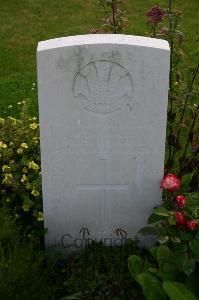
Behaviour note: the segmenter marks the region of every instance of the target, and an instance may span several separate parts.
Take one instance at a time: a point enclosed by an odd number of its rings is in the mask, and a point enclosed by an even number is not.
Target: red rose
[[[193,231],[196,229],[198,222],[194,220],[190,220],[188,221],[187,221],[186,225],[188,229],[192,230]]]
[[[186,202],[186,197],[182,195],[177,195],[179,196],[176,196],[175,200],[177,204],[180,208],[183,208],[185,206]]]
[[[160,187],[169,191],[169,192],[173,192],[179,190],[180,186],[181,183],[179,178],[174,174],[169,173],[169,174],[166,175],[161,183],[161,186]]]
[[[186,222],[184,214],[181,212],[177,212],[175,213],[176,221],[177,225],[182,225],[186,224]]]

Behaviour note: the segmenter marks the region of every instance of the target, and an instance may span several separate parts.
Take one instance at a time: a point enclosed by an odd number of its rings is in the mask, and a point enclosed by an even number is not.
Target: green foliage
[[[195,300],[199,299],[184,286],[184,285],[177,282],[167,281],[166,280],[163,284],[163,287],[165,291],[166,291],[169,296],[171,300]]]
[[[143,292],[145,296],[148,300],[158,300],[160,299],[165,300],[167,299],[167,295],[166,294],[162,288],[161,282],[158,278],[153,275],[149,273],[142,273],[137,275],[137,281],[141,286],[143,290]]]
[[[149,218],[148,222],[150,226],[142,228],[139,233],[145,235],[156,235],[158,243],[149,250],[154,260],[147,269],[142,268],[144,259],[130,256],[129,261],[129,267],[131,274],[136,281],[140,284],[147,299],[164,299],[165,296],[158,295],[159,292],[166,292],[171,300],[184,299],[196,299],[195,295],[191,293],[191,290],[198,295],[197,285],[199,265],[199,202],[198,185],[199,173],[198,164],[199,164],[197,131],[198,127],[198,111],[199,105],[198,101],[199,93],[197,86],[198,82],[199,66],[197,61],[196,66],[183,70],[183,53],[181,47],[184,40],[184,35],[179,29],[181,17],[181,13],[172,7],[173,1],[168,1],[168,8],[163,10],[155,5],[147,14],[150,19],[148,25],[149,33],[151,36],[165,39],[169,42],[171,51],[170,64],[168,121],[167,132],[166,159],[165,174],[170,173],[178,174],[179,188],[169,189],[164,191],[164,194],[162,206],[154,209],[152,214]],[[160,15],[160,20],[157,19],[157,11]],[[172,175],[175,181],[176,175]],[[167,185],[164,185],[165,190]]]
[[[41,250],[38,243],[40,241],[32,240],[30,236],[23,235],[21,231],[22,229],[16,223],[16,219],[13,218],[8,210],[4,208],[0,208],[0,227],[1,225],[0,235],[0,298],[8,300],[23,300],[27,299],[34,300],[38,299],[45,300],[54,300],[59,287],[57,275],[55,269],[55,265],[57,258],[49,253]]]
[[[163,299],[167,299],[166,293],[168,294],[171,300],[175,300],[182,299],[198,299],[189,289],[190,288],[198,295],[197,283],[191,286],[189,280],[187,280],[183,273],[189,278],[193,273],[195,269],[195,261],[190,257],[186,253],[187,249],[178,249],[178,252],[174,253],[165,245],[160,245],[151,248],[150,251],[155,261],[150,260],[150,262],[145,258],[140,257],[135,255],[130,256],[128,260],[129,271],[134,279],[139,283],[143,290],[144,295],[148,300]],[[184,281],[184,285],[177,282],[172,282],[175,280]],[[183,297],[180,295],[184,294]]]
[[[145,298],[136,282],[132,278],[128,270],[127,258],[132,253],[140,255],[144,254],[144,250],[138,249],[135,242],[131,241],[127,241],[123,246],[111,246],[109,247],[105,246],[101,243],[94,242],[68,260],[66,265],[65,276],[66,280],[64,284],[66,288],[66,296],[62,299],[86,299],[84,300],[102,299],[106,300],[111,299],[133,299],[144,300]]]
[[[0,193],[0,204],[8,207],[13,210],[13,213],[26,224],[33,226],[33,225],[43,221],[41,195],[41,182],[40,161],[39,138],[39,126],[37,120],[37,118],[29,116],[29,105],[24,101],[18,103],[18,119],[12,116],[8,116],[4,118],[0,118],[0,179],[1,188]],[[40,231],[42,227],[38,225]]]

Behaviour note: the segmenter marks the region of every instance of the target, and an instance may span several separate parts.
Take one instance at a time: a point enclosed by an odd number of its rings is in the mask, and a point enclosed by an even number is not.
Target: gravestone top
[[[39,42],[37,50],[38,52],[51,49],[65,47],[83,45],[98,44],[111,44],[140,46],[145,47],[149,47],[166,50],[169,50],[169,45],[167,41],[161,39],[149,38],[150,37],[137,36],[117,34],[89,34],[87,35],[80,35],[57,38]]]
[[[40,42],[38,46],[37,58],[41,150],[42,187],[43,197],[44,223],[49,232],[46,236],[46,245],[53,245],[71,250],[82,245],[85,240],[85,235],[90,239],[108,241],[113,245],[119,237],[133,238],[139,229],[147,223],[147,219],[153,208],[161,202],[160,182],[164,171],[164,160],[168,97],[170,52],[168,42],[158,39],[126,35],[104,34],[92,34],[94,35],[73,36]]]

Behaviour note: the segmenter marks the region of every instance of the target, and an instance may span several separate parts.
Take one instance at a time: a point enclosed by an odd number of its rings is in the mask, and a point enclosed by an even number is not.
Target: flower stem
[[[113,28],[115,35],[117,33],[116,24],[116,20],[115,16],[116,8],[115,4],[113,2],[112,8],[112,12],[113,26],[115,28]]]
[[[169,0],[169,10],[171,10],[172,0]]]
[[[153,33],[153,37],[157,36],[156,35],[156,23],[154,23]]]
[[[173,68],[174,48],[174,44],[173,37],[171,37],[170,46],[170,66],[169,83],[169,88],[170,86],[169,92],[170,108],[170,112],[172,115],[173,107],[173,101],[172,97],[173,89]],[[169,144],[169,170],[171,169],[173,165],[172,156],[172,146],[173,145]],[[169,30],[171,34],[173,30],[173,28],[170,16],[171,8],[171,2],[173,0],[169,0],[169,17],[168,15],[170,27]],[[169,126],[170,135],[171,137],[173,130],[172,125]]]
[[[193,78],[192,78],[190,86],[187,94],[183,108],[183,109],[180,120],[180,124],[181,124],[184,118],[185,111],[187,106],[188,101],[190,97],[190,94],[192,90],[194,83],[199,71],[199,62],[196,69],[196,71],[194,73]],[[177,133],[176,142],[174,143],[178,144],[181,130],[181,129],[180,125]],[[175,155],[176,151],[176,148],[174,148],[172,157],[171,161],[174,162]]]
[[[182,163],[180,167],[180,175],[182,175],[184,164],[185,157],[187,152],[188,148],[191,138],[191,136],[192,136],[196,121],[197,117],[197,113],[195,113],[194,117],[190,131],[188,135],[187,143],[186,144],[182,158]]]
[[[99,0],[102,7],[108,19],[111,26],[114,26],[114,24],[113,24],[110,16],[103,1],[104,0]]]

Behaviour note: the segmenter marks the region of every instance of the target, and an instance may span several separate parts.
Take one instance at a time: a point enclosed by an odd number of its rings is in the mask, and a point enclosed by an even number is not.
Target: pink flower
[[[188,229],[192,230],[193,231],[196,229],[198,222],[194,220],[190,220],[188,221],[187,221],[186,225]]]
[[[186,223],[185,217],[183,213],[181,212],[176,212],[175,214],[177,226],[181,225],[185,225]]]
[[[160,187],[169,191],[169,192],[173,192],[179,190],[181,183],[180,179],[174,174],[168,173],[170,174],[167,174],[164,178],[161,183],[161,186]]]
[[[148,20],[149,23],[160,23],[162,21],[165,14],[164,10],[162,9],[158,6],[155,6],[151,8],[147,13],[148,14],[146,14],[149,19]]]
[[[175,200],[177,204],[180,208],[184,207],[186,203],[186,197],[182,195],[177,195],[179,196],[176,196]]]

